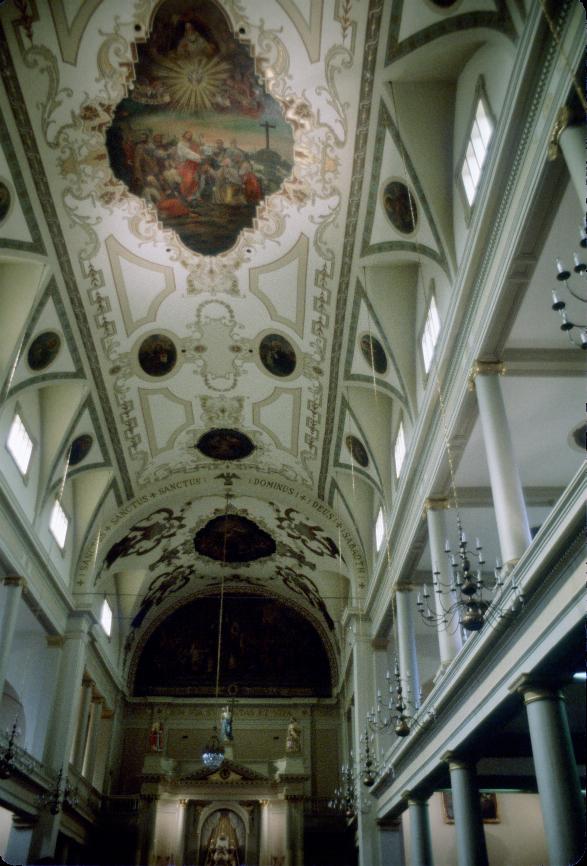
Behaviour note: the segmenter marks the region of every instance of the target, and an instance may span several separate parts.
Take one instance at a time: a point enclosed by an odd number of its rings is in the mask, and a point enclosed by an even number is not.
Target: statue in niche
[[[231,705],[227,705],[222,709],[220,727],[220,740],[224,743],[233,741],[233,729],[232,725],[233,719],[233,710]]]
[[[159,721],[155,721],[152,725],[149,737],[150,750],[153,752],[161,752],[163,749],[163,724]]]
[[[301,752],[301,727],[293,715],[290,719],[287,730],[286,741],[286,753],[291,754],[296,754]]]
[[[238,840],[236,829],[232,823],[227,811],[221,811],[218,822],[212,831],[210,836],[205,866],[240,866],[240,862]]]

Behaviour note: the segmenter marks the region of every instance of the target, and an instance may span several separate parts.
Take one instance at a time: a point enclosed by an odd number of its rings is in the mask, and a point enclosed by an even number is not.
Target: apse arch
[[[338,665],[333,640],[322,623],[305,607],[276,593],[261,592],[247,587],[228,586],[224,592],[218,697],[269,698],[331,698],[338,679]],[[129,694],[138,697],[212,698],[216,696],[216,673],[220,593],[218,587],[169,605],[140,635],[129,665],[127,683]]]

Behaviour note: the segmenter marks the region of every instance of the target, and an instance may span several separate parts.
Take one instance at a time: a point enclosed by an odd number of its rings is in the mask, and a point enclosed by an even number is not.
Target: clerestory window
[[[460,170],[460,176],[468,207],[472,208],[480,182],[483,168],[494,129],[494,122],[491,116],[487,100],[480,81],[477,91],[477,99],[473,118],[463,160]]]
[[[32,455],[33,447],[33,441],[26,428],[22,419],[18,413],[16,413],[10,427],[6,443],[7,448],[22,475],[26,476]]]

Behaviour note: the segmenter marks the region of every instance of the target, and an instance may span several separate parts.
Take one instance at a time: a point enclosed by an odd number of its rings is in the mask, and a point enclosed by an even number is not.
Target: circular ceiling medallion
[[[396,230],[403,234],[409,234],[413,233],[416,227],[418,219],[418,215],[416,203],[408,188],[403,182],[395,180],[388,183],[385,187],[383,194],[383,203],[386,215]]]
[[[364,357],[370,367],[378,374],[384,374],[387,370],[388,363],[385,351],[379,340],[370,334],[363,334],[360,339],[360,347]]]
[[[291,375],[294,371],[297,363],[296,354],[291,344],[285,337],[280,334],[271,333],[266,335],[262,340],[259,347],[259,353],[261,361],[267,370],[272,374],[279,377],[283,377]]]
[[[206,456],[218,460],[238,460],[249,456],[256,447],[248,436],[238,430],[225,428],[216,428],[208,431],[202,435],[196,445],[197,449]]]
[[[163,376],[170,372],[175,366],[177,359],[177,350],[175,345],[170,338],[163,334],[155,333],[144,339],[139,348],[138,355],[138,360],[140,365],[144,372],[151,376],[158,377]]]
[[[348,449],[354,462],[365,469],[369,465],[369,460],[367,452],[362,442],[356,437],[350,434],[346,436],[345,442]]]
[[[194,535],[194,546],[197,553],[220,562],[239,563],[257,560],[272,555],[276,550],[276,544],[272,537],[253,521],[240,515],[228,513],[212,519]]]
[[[27,358],[28,364],[31,369],[35,371],[40,371],[48,367],[56,358],[60,350],[61,344],[61,338],[55,331],[47,331],[38,335],[32,342],[29,348]]]
[[[2,181],[0,181],[0,223],[5,219],[8,214],[11,204],[11,194],[9,189],[7,185]]]
[[[93,444],[93,437],[89,434],[82,434],[74,439],[71,445],[69,457],[69,466],[75,466],[82,462],[88,454]]]

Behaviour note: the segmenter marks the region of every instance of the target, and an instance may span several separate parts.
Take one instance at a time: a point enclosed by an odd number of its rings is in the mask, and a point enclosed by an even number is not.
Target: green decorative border
[[[425,256],[435,261],[444,271],[449,279],[451,275],[444,247],[429,205],[408,152],[404,145],[397,127],[385,103],[381,100],[375,138],[371,180],[364,224],[361,253],[361,257],[384,252],[399,251],[410,252],[417,256]],[[417,242],[405,240],[390,240],[370,245],[369,240],[371,236],[379,191],[379,180],[383,155],[385,133],[389,131],[396,146],[404,161],[409,181],[415,192],[417,204],[422,208],[440,252]]]
[[[464,13],[447,17],[419,31],[399,42],[399,36],[404,4],[404,0],[395,0],[392,13],[390,17],[390,25],[384,63],[387,66],[429,43],[441,37],[451,33],[474,29],[494,29],[513,41],[517,41],[517,35],[512,18],[509,12],[506,0],[495,0],[496,6],[496,11],[480,11]]]
[[[32,242],[0,237],[0,249],[7,249],[20,250],[44,256],[48,255],[37,223],[12,141],[3,115],[0,111],[0,145],[3,150],[12,175],[11,180],[26,221],[27,227],[32,238]]]
[[[3,27],[0,24],[0,71],[4,85],[8,95],[21,138],[23,149],[36,184],[38,194],[57,257],[60,263],[60,269],[82,341],[87,350],[86,355],[87,359],[105,418],[117,464],[127,498],[131,499],[134,493],[114,415],[103,376],[97,360],[97,353],[76,281],[65,241],[35,138],[29,116],[24,103]]]
[[[360,204],[365,172],[375,68],[383,8],[383,0],[370,0],[367,18],[358,114],[354,145],[353,172],[348,198],[349,202],[346,221],[340,274],[338,284],[330,360],[328,395],[326,405],[322,455],[317,492],[319,497],[324,499],[334,430],[337,400],[337,389],[351,274],[352,270]]]

